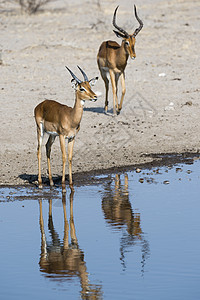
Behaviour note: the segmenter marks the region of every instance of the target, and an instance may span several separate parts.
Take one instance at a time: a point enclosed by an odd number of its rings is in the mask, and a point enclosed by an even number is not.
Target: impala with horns
[[[123,29],[116,24],[116,14],[119,6],[117,6],[114,12],[113,19],[113,25],[117,30],[113,30],[117,37],[122,39],[121,47],[117,42],[113,41],[104,41],[101,45],[97,57],[97,61],[100,72],[105,84],[106,93],[105,100],[105,111],[107,114],[108,106],[108,96],[109,84],[108,73],[109,73],[111,81],[113,93],[113,114],[115,115],[117,110],[118,115],[122,108],[123,101],[125,93],[125,78],[124,71],[126,67],[129,55],[134,60],[136,56],[135,49],[135,36],[139,33],[143,26],[143,23],[137,15],[136,7],[134,4],[134,10],[136,19],[139,23],[139,27],[135,30],[133,34],[129,34]],[[117,93],[117,89],[119,77],[121,77],[122,93],[120,102],[118,105]]]
[[[72,71],[66,66],[72,77],[72,86],[75,90],[75,102],[73,108],[66,105],[61,104],[53,100],[45,100],[35,107],[34,114],[37,127],[38,149],[37,147],[38,167],[38,181],[39,187],[42,187],[41,168],[41,147],[44,134],[46,132],[49,136],[48,140],[46,144],[46,152],[50,185],[53,186],[52,173],[51,174],[50,160],[51,146],[55,140],[56,136],[59,136],[60,144],[62,155],[62,160],[63,164],[62,171],[62,179],[63,191],[65,191],[65,172],[66,158],[65,139],[68,139],[68,151],[69,173],[69,184],[72,185],[72,162],[73,148],[76,135],[80,129],[80,124],[82,117],[84,104],[86,100],[95,101],[97,100],[97,95],[91,90],[91,85],[94,85],[98,78],[98,76],[90,80],[88,78],[84,71],[78,66],[79,69],[84,77],[84,81],[82,81],[76,77]]]

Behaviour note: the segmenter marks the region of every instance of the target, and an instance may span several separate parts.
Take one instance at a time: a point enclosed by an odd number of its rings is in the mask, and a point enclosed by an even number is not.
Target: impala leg
[[[38,146],[37,150],[38,166],[38,184],[39,188],[42,188],[42,184],[41,171],[41,148],[43,137],[43,125],[41,122],[39,126],[37,126],[37,130]]]
[[[49,202],[49,219],[51,217],[52,219],[52,199],[50,199]]]
[[[41,147],[39,143],[38,145],[37,153],[38,163],[38,184],[39,188],[42,188],[42,184],[41,171]]]
[[[113,93],[113,115],[116,115],[116,105],[118,108],[118,106],[117,93],[116,95],[117,92],[115,79],[115,75],[113,71],[111,70],[109,70],[111,81]]]
[[[68,155],[69,171],[69,185],[71,186],[73,185],[72,178],[72,162],[73,150],[75,139],[74,137],[72,140],[69,140],[68,145]]]
[[[115,189],[118,190],[120,186],[120,178],[119,174],[116,174],[115,181]]]
[[[39,222],[40,226],[41,236],[41,261],[46,261],[47,245],[46,237],[44,227],[43,215],[42,210],[42,200],[39,200],[40,214]]]
[[[51,147],[55,140],[56,136],[50,135],[46,144],[46,154],[47,158],[48,172],[50,184],[50,186],[51,186],[55,185],[53,183],[51,170],[50,161]]]
[[[54,228],[53,224],[52,211],[52,199],[49,199],[49,208],[48,223],[48,227],[51,232],[54,232],[53,228]],[[53,238],[53,233],[52,236]]]
[[[109,85],[109,81],[107,77],[107,72],[103,71],[100,70],[101,75],[103,80],[104,80],[106,93],[105,98],[105,108],[104,106],[105,113],[107,113],[108,107],[108,97]]]
[[[116,174],[115,181],[115,196],[113,198],[114,201],[116,201],[116,211],[117,213],[120,209],[120,201],[119,199],[121,198],[120,193],[120,175],[118,174]]]
[[[123,72],[121,75],[121,80],[122,90],[122,94],[120,103],[118,108],[118,112],[119,114],[122,108],[123,101],[125,94],[126,90],[125,85],[125,76]]]
[[[116,107],[118,113],[118,82],[120,75],[120,73],[115,73],[115,78],[116,92]]]
[[[127,195],[128,195],[128,174],[125,173],[124,176],[124,194]]]
[[[69,245],[69,238],[68,234],[69,230],[69,226],[67,218],[66,205],[66,194],[63,194],[62,197],[63,210],[64,216],[64,231],[63,244],[63,248],[65,252],[68,249]]]
[[[125,177],[124,181],[124,185],[126,192],[128,189],[128,174],[125,173],[124,177]]]
[[[67,154],[66,156],[65,141],[65,137],[62,135],[59,136],[60,141],[60,145],[62,154],[62,160],[63,164],[62,173],[62,179],[63,193],[65,190],[65,169]]]
[[[74,191],[71,190],[70,197],[70,229],[71,243],[77,245],[78,245],[78,241],[77,239],[75,227],[73,213],[73,199]]]

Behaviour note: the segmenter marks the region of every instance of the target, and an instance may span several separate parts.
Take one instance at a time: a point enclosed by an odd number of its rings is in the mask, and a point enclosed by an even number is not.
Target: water
[[[165,167],[137,172],[133,171],[117,174],[102,175],[98,177],[95,184],[74,187],[74,192],[68,188],[64,198],[59,187],[52,190],[46,186],[42,191],[34,187],[6,188],[1,188],[0,209],[0,231],[1,241],[0,252],[1,262],[0,285],[0,298],[5,299],[111,299],[174,299],[190,299],[195,300],[200,299],[200,240],[199,236],[200,228],[200,220],[199,216],[200,208],[199,194],[200,176],[200,162],[196,161],[191,165],[180,164],[169,168]]]

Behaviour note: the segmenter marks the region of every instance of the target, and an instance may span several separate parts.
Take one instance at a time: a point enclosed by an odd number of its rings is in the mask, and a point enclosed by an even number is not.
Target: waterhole
[[[200,217],[200,199],[199,195],[200,179],[200,162],[197,160],[190,164],[181,163],[170,166],[159,167],[144,170],[139,168],[132,170],[96,176],[95,180],[86,184],[74,186],[74,191],[67,187],[67,192],[64,196],[59,186],[51,189],[47,186],[41,190],[34,186],[24,187],[1,187],[0,192],[0,233],[1,239],[0,254],[1,260],[0,291],[1,299],[136,299],[164,299],[169,300],[200,299]]]

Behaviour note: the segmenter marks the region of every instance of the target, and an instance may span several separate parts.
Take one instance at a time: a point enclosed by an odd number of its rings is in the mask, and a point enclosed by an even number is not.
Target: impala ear
[[[124,39],[125,37],[125,36],[117,31],[113,30],[113,31],[116,35],[118,38]]]
[[[74,79],[71,80],[72,88],[76,90],[76,89],[78,85],[77,81]]]
[[[94,86],[96,83],[98,79],[98,77],[94,77],[96,78],[92,78],[89,82],[91,86]]]

